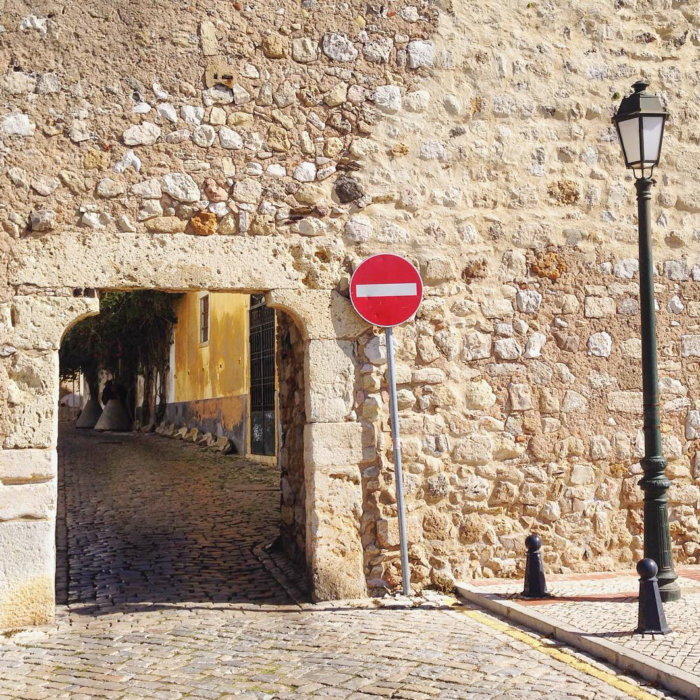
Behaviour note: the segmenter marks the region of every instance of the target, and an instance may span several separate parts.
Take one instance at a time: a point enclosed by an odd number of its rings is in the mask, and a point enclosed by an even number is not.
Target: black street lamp
[[[638,205],[640,297],[645,455],[641,462],[645,474],[639,483],[644,492],[644,557],[653,559],[658,566],[658,580],[661,597],[664,602],[681,599],[681,592],[673,566],[666,491],[671,483],[665,475],[666,460],[662,457],[659,409],[656,337],[656,319],[653,280],[654,269],[653,264],[650,208],[653,168],[658,164],[667,113],[658,96],[646,92],[648,82],[638,81],[633,85],[634,93],[623,99],[614,118],[627,167],[634,171]]]

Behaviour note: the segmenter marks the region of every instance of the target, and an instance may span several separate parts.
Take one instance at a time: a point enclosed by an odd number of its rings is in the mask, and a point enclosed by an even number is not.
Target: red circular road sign
[[[350,282],[350,298],[355,309],[362,318],[372,324],[385,327],[398,325],[409,319],[418,309],[422,298],[423,287],[419,272],[409,261],[400,256],[392,254],[378,254],[364,260],[355,271]]]

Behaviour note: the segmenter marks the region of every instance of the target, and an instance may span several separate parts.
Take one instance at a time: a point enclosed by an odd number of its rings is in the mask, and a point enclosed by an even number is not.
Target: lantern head
[[[623,99],[617,112],[613,117],[622,147],[626,166],[634,171],[640,171],[638,177],[650,177],[659,160],[665,122],[668,114],[664,108],[659,97],[647,92],[648,82],[638,81],[633,85],[634,93]]]

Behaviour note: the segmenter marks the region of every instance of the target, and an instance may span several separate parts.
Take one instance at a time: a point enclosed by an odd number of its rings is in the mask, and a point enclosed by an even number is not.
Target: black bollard
[[[521,595],[526,598],[537,598],[550,597],[546,585],[541,552],[542,541],[538,535],[532,534],[526,538],[525,542],[527,550],[524,586],[524,589]]]
[[[638,623],[637,633],[666,634],[670,632],[665,616],[660,595],[657,576],[658,567],[654,559],[644,558],[637,563],[636,569],[640,577]]]

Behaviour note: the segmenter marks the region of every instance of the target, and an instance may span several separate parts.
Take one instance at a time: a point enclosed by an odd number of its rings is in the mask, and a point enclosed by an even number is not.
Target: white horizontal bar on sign
[[[356,297],[362,297],[404,296],[417,296],[417,287],[416,283],[388,283],[384,284],[356,284]]]

